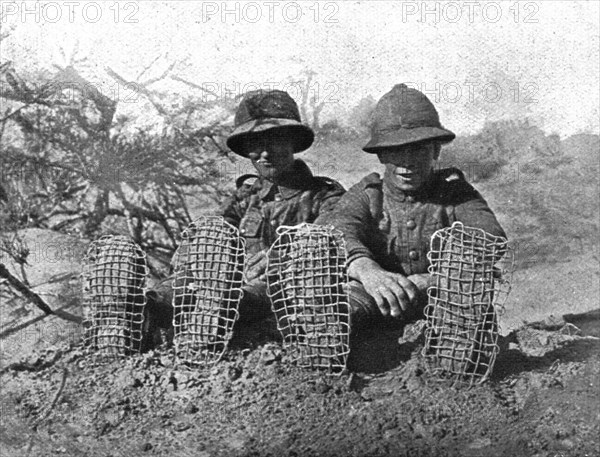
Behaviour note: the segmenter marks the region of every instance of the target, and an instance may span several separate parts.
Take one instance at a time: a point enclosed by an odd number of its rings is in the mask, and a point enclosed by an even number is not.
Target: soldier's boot
[[[141,352],[143,341],[144,316],[146,281],[148,272],[145,254],[138,245],[126,237],[109,235],[101,238],[91,243],[83,262],[83,297],[85,321],[84,345],[97,354],[110,357],[126,355]]]
[[[498,330],[497,311],[502,305],[501,301],[509,292],[509,278],[512,266],[509,262],[505,277],[499,280],[496,263],[506,254],[511,255],[506,239],[496,237],[480,229],[467,227],[455,222],[451,227],[440,230],[433,235],[429,255],[434,285],[428,291],[429,303],[425,309],[426,323],[424,354],[427,369],[434,374],[452,379],[454,383],[478,384],[484,382],[491,374],[498,350]]]
[[[278,237],[269,251],[267,273],[268,290],[279,329],[286,347],[300,366],[325,369],[332,373],[344,370],[349,352],[349,336],[350,332],[349,317],[348,282],[346,267],[346,253],[343,239],[340,233],[332,228],[305,223],[294,227],[283,226],[278,229]]]
[[[201,217],[190,224],[182,234],[182,241],[174,257],[173,308],[174,342],[177,354],[186,363],[198,366],[207,366],[215,363],[222,357],[231,338],[233,326],[238,317],[238,306],[243,293],[241,289],[245,256],[245,244],[237,229],[229,224],[220,217]]]

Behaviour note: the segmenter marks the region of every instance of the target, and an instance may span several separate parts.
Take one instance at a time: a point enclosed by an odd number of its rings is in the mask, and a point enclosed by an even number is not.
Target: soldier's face
[[[277,179],[282,175],[292,169],[294,162],[294,145],[293,141],[289,136],[273,135],[267,135],[249,139],[246,144],[248,155],[257,171],[261,177],[271,180]]]
[[[377,154],[381,163],[385,164],[386,169],[385,176],[388,181],[397,188],[403,191],[415,191],[422,187],[432,176],[434,161],[438,159],[439,155],[439,148],[433,143],[424,143],[395,148],[390,148],[382,151]]]

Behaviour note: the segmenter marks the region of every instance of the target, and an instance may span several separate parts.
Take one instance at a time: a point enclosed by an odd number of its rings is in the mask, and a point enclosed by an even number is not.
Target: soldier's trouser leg
[[[246,322],[255,322],[267,317],[272,313],[271,308],[271,302],[267,294],[267,282],[256,280],[242,286],[243,296],[239,304],[239,321]]]
[[[143,346],[144,350],[152,349],[163,343],[171,341],[172,337],[168,332],[173,329],[173,307],[172,303],[173,297],[172,283],[173,277],[168,277],[155,285],[153,289],[149,290],[146,294],[147,303],[146,308],[146,322],[144,340]]]
[[[159,328],[168,329],[172,327],[173,313],[173,291],[172,287],[173,277],[171,276],[156,284],[154,288],[147,293],[148,303],[148,313],[154,325]]]
[[[355,280],[350,280],[349,285],[350,324],[351,332],[354,333],[359,330],[383,322],[383,317],[373,297],[367,293],[363,285],[359,282]]]

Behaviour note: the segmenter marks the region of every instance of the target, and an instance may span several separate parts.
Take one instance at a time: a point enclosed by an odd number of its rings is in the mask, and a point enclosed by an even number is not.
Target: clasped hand
[[[390,272],[382,268],[374,261],[368,258],[364,257],[357,259],[350,264],[349,271],[350,276],[359,280],[362,284],[368,294],[372,296],[381,312],[385,316],[400,317],[402,313],[407,311],[417,303],[420,288],[410,279],[402,274]]]

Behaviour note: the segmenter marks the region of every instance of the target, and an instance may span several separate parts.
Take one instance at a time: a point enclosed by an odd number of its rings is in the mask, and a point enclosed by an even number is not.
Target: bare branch
[[[117,73],[110,67],[105,67],[105,71],[114,79],[124,85],[136,84],[139,89],[141,94],[145,96],[160,114],[170,119],[172,117],[155,99],[152,93],[143,85],[128,81]]]
[[[78,221],[86,219],[86,215],[78,215],[78,216],[68,219],[62,221],[52,226],[50,226],[50,230],[57,231],[59,231],[71,224]]]
[[[151,78],[141,83],[144,87],[146,87],[165,78],[168,74],[175,66],[177,63],[177,61],[173,61],[162,74],[155,78]]]
[[[141,77],[163,56],[160,54],[158,54],[155,58],[155,59],[151,61],[148,65],[143,68],[141,72],[137,75],[136,80],[136,81],[140,81]]]
[[[92,100],[96,105],[101,114],[102,122],[99,129],[108,132],[112,125],[113,118],[116,111],[116,102],[103,94],[89,81],[82,77],[74,67],[70,66],[64,68],[54,65],[60,71],[54,76],[53,83],[62,83],[75,84],[79,85],[81,91],[84,95]]]
[[[17,278],[8,271],[4,265],[0,263],[0,277],[5,278],[11,286],[15,289],[35,305],[46,314],[54,314],[54,313],[47,303],[38,295],[34,292]]]
[[[199,85],[180,77],[176,75],[171,75],[170,78],[176,81],[182,82],[183,83],[189,86],[207,93],[216,97],[218,97],[217,93],[211,90]]]

